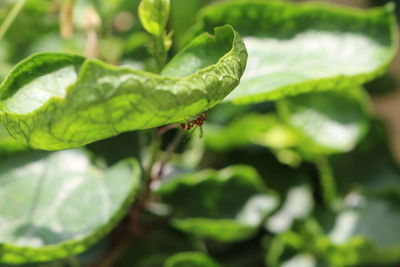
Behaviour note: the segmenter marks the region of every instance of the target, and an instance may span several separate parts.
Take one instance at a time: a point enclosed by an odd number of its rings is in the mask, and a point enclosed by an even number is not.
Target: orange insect
[[[181,123],[180,125],[182,129],[187,131],[188,130],[192,129],[194,127],[199,127],[200,129],[200,137],[201,139],[203,135],[203,131],[202,126],[207,119],[207,115],[204,111],[200,116],[197,117],[193,120],[191,120],[185,123]]]

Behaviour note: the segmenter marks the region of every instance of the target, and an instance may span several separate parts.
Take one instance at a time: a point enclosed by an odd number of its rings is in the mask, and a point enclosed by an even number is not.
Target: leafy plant
[[[392,265],[400,262],[400,239],[396,229],[399,219],[400,173],[390,150],[384,125],[374,118],[371,106],[371,94],[363,87],[368,81],[376,89],[397,53],[397,24],[392,3],[364,10],[319,3],[293,3],[286,1],[227,1],[216,4],[212,1],[150,0],[61,0],[57,1],[22,0],[0,3],[0,127],[0,264],[26,264],[30,266],[229,266],[341,266]]]

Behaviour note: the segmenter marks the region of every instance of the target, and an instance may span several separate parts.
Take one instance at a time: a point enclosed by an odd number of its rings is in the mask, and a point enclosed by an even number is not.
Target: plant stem
[[[142,230],[140,219],[142,215],[142,213],[145,208],[146,204],[151,196],[151,184],[154,179],[153,172],[154,166],[158,159],[159,152],[161,144],[161,136],[158,132],[157,129],[153,129],[152,132],[150,155],[149,161],[146,167],[144,172],[142,189],[138,198],[132,210],[131,214],[132,228],[135,235],[139,235]]]
[[[24,6],[26,4],[27,0],[20,0],[16,2],[7,16],[3,22],[0,27],[0,40],[2,39],[7,32],[10,27],[20,12]]]
[[[172,141],[168,146],[163,158],[160,161],[160,165],[159,170],[157,176],[157,178],[161,178],[163,174],[164,169],[166,164],[171,158],[174,152],[179,144],[182,140],[184,136],[185,136],[183,131],[182,130],[178,130]]]
[[[324,201],[329,207],[334,208],[336,204],[337,197],[336,192],[336,184],[332,168],[327,157],[323,156],[318,156],[315,162],[316,165],[319,173],[321,186],[322,190],[323,198]]]
[[[129,243],[127,239],[124,239],[123,241],[117,244],[113,248],[110,252],[106,254],[106,256],[101,259],[96,265],[92,265],[94,266],[103,267],[110,267],[115,266],[115,264],[120,256],[125,250],[128,247]]]
[[[156,162],[158,158],[160,148],[161,144],[161,137],[157,131],[157,129],[153,129],[152,132],[152,136],[151,145],[149,162],[145,170],[145,174],[144,177],[146,181],[151,180],[152,180],[152,171]]]
[[[167,51],[165,45],[165,35],[164,33],[159,36],[154,36],[154,44],[155,48],[154,49],[156,62],[157,62],[158,71],[161,72],[163,68],[165,65],[167,58]]]

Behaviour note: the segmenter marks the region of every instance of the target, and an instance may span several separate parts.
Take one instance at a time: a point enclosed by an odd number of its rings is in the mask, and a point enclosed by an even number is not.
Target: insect
[[[200,129],[200,138],[204,137],[203,136],[203,131],[202,126],[207,119],[207,115],[204,111],[202,114],[194,119],[184,123],[181,123],[180,125],[182,129],[187,131],[193,128],[194,127],[199,127]]]

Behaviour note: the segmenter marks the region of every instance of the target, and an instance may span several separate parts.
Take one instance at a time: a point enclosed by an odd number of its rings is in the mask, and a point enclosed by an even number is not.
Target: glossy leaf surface
[[[107,169],[100,169],[92,165],[84,152],[79,150],[68,150],[51,154],[43,152],[29,152],[5,159],[0,162],[0,248],[0,262],[11,263],[15,264],[20,263],[46,261],[63,258],[83,251],[96,242],[106,234],[118,223],[129,207],[132,202],[140,181],[140,169],[138,163],[132,160],[122,161]]]
[[[341,88],[346,88],[366,82],[383,73],[396,53],[396,21],[393,15],[393,6],[389,5],[384,7],[365,11],[317,3],[294,4],[281,1],[262,1],[253,0],[245,1],[228,2],[214,5],[203,10],[200,21],[193,31],[198,32],[209,30],[218,25],[230,24],[243,36],[249,55],[249,61],[240,85],[227,99],[238,103],[251,103],[279,99],[285,96],[320,90],[335,90]]]
[[[77,147],[127,131],[141,129],[151,128],[171,123],[182,122],[211,108],[224,99],[238,84],[245,67],[247,55],[241,38],[230,26],[216,28],[215,37],[208,34],[201,35],[174,57],[161,76],[154,74],[122,67],[113,67],[99,61],[65,54],[38,54],[27,59],[14,68],[0,88],[0,103],[1,118],[11,135],[17,139],[35,148],[47,150],[54,150]]]
[[[317,92],[299,95],[284,100],[279,103],[279,107],[280,113],[284,119],[302,138],[302,149],[312,153],[321,153],[325,154],[350,151],[366,133],[369,124],[368,97],[362,89],[353,89],[345,91],[335,91]]]

